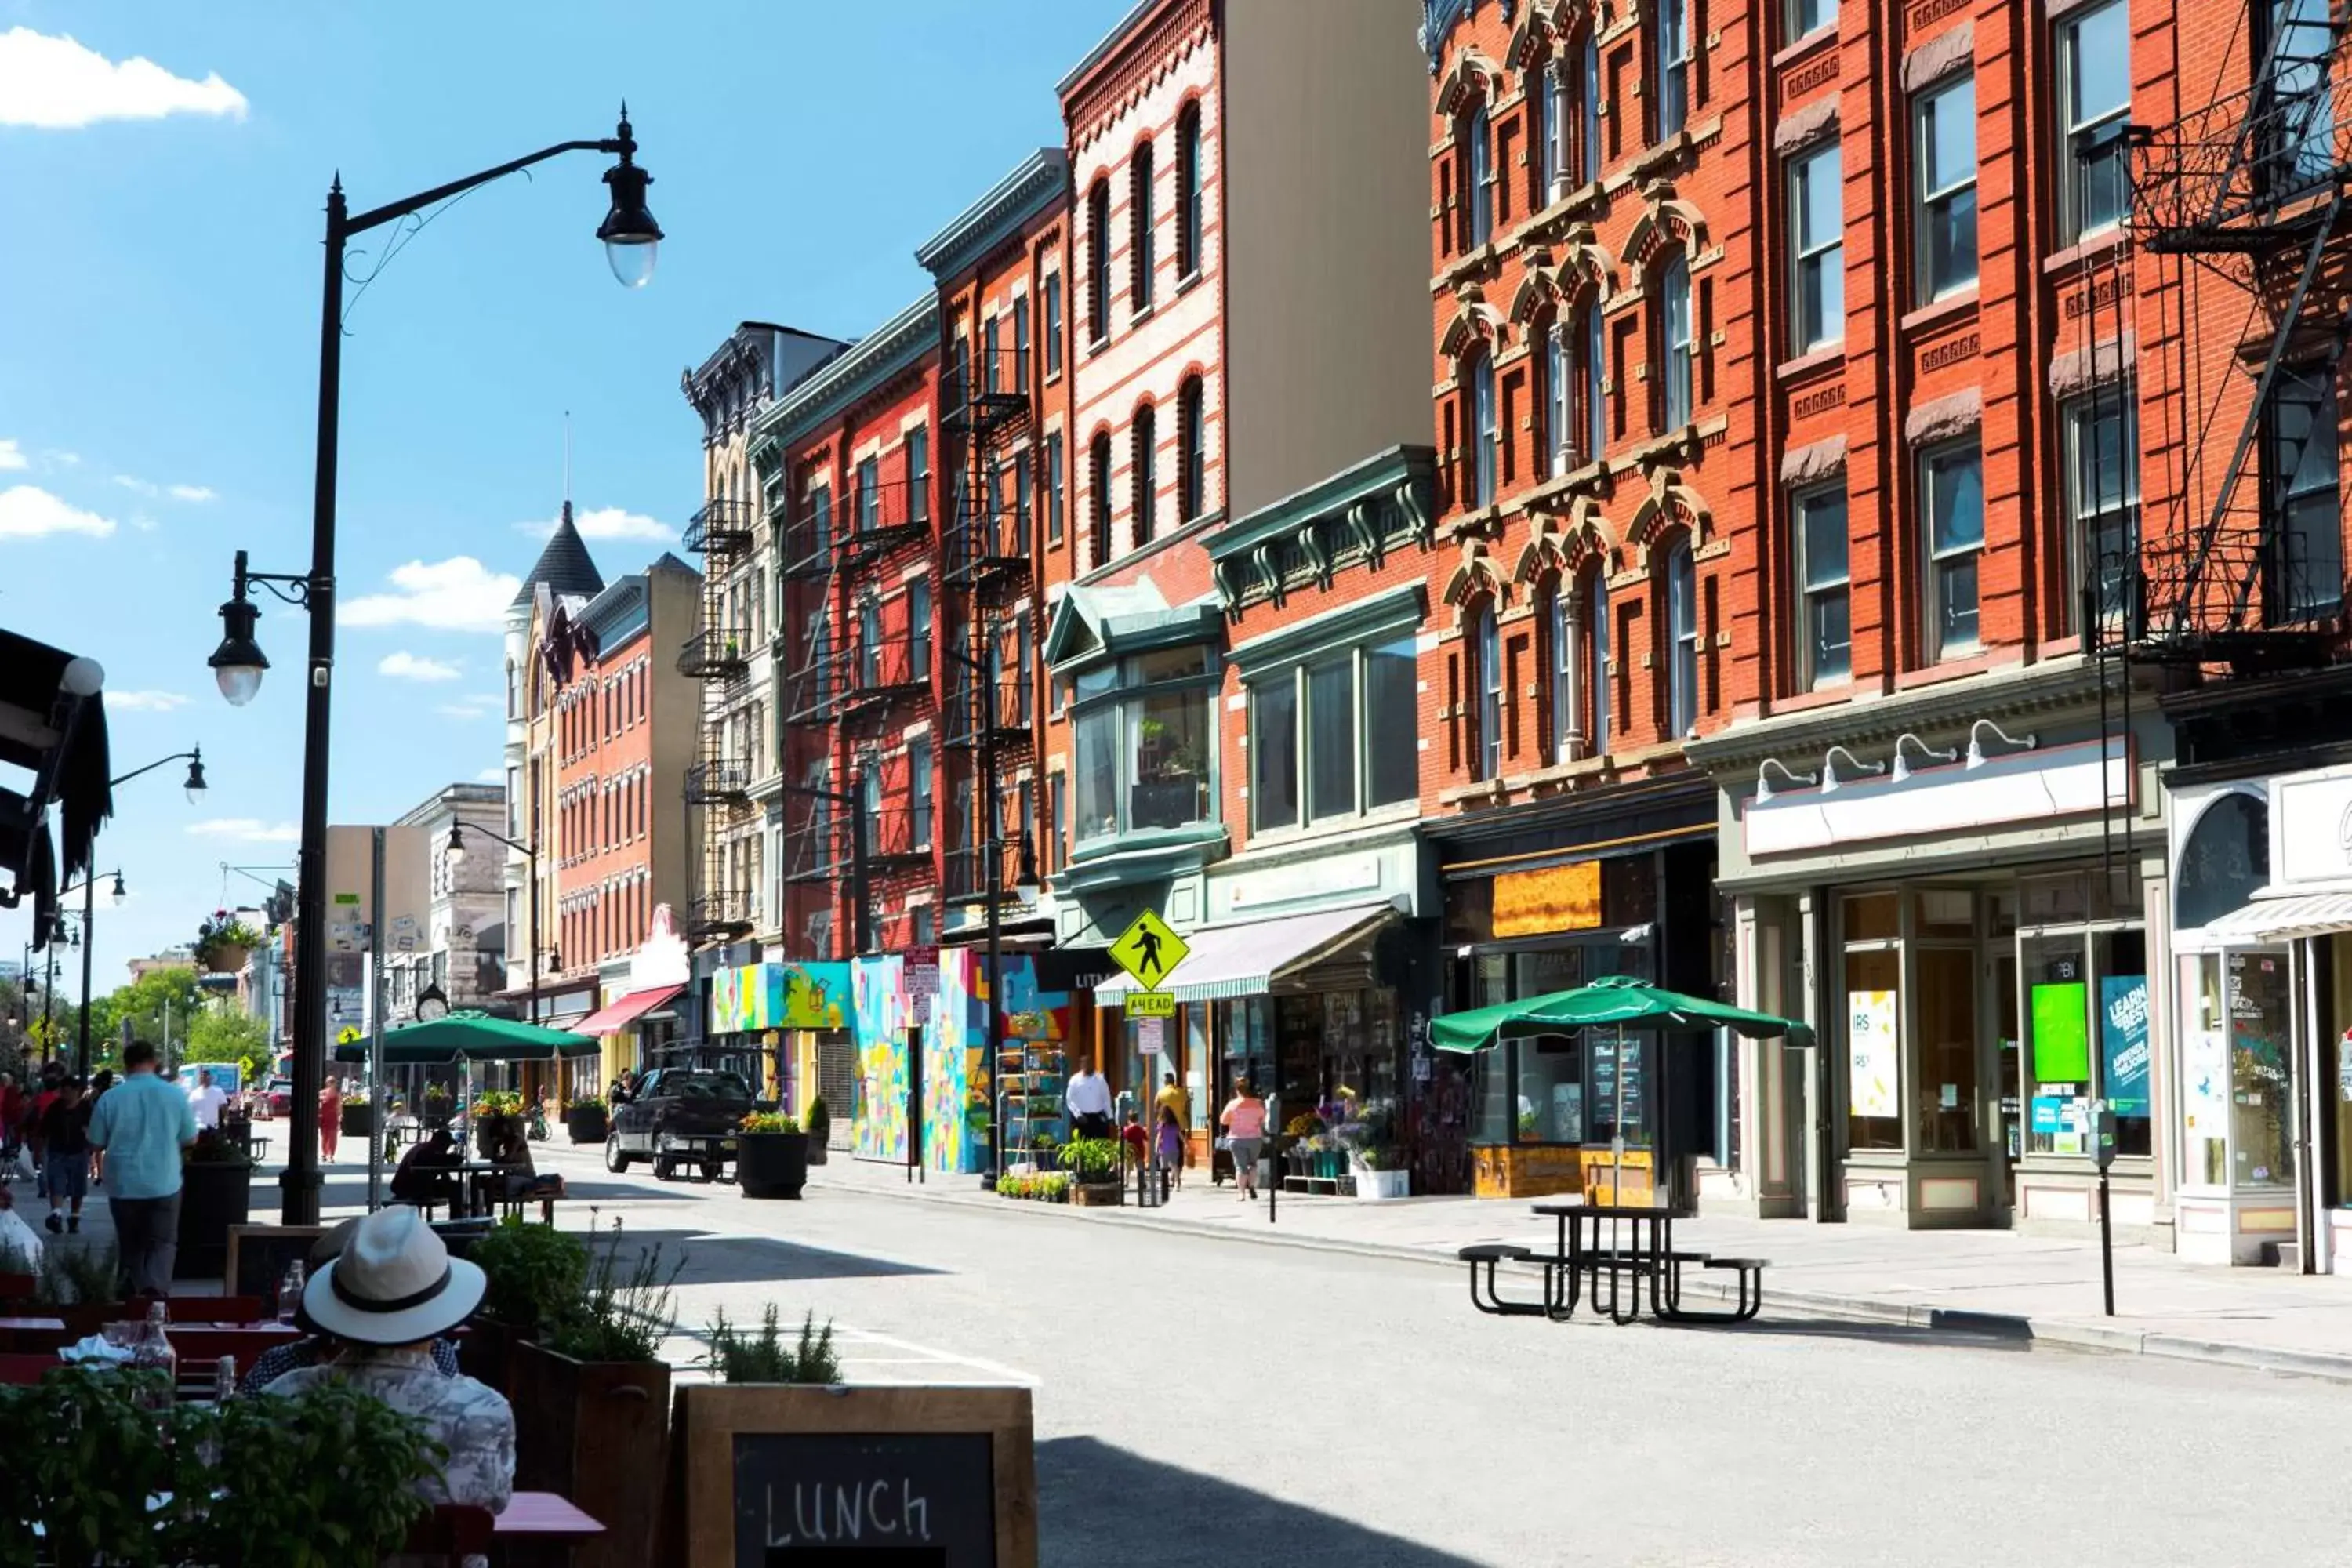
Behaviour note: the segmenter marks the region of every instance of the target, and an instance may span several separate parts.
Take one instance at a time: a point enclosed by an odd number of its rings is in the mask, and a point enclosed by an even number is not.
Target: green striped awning
[[[1179,932],[1191,950],[1162,989],[1179,1001],[1200,1002],[1235,999],[1266,994],[1286,976],[1312,967],[1339,951],[1366,939],[1396,916],[1394,906],[1384,901]],[[1114,1006],[1137,987],[1129,977],[1120,973],[1095,988],[1096,1004]]]

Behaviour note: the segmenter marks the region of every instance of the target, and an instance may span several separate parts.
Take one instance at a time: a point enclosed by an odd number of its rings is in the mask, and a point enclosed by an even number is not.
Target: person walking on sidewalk
[[[1090,1060],[1082,1062],[1069,1078],[1065,1095],[1065,1106],[1072,1121],[1074,1135],[1087,1138],[1106,1138],[1113,1135],[1113,1099],[1106,1079]]]
[[[156,1046],[136,1038],[124,1050],[125,1077],[98,1102],[88,1128],[89,1143],[108,1152],[109,1208],[131,1295],[162,1297],[168,1292],[177,1249],[177,1229],[182,1194],[182,1151],[196,1140],[196,1122],[185,1094],[156,1075]]]
[[[341,1095],[340,1080],[331,1076],[327,1079],[320,1090],[319,1101],[319,1139],[325,1163],[334,1163],[339,1143]]]
[[[41,1187],[49,1203],[46,1226],[52,1233],[65,1232],[79,1233],[89,1173],[90,1148],[88,1134],[89,1109],[83,1100],[79,1080],[68,1079],[44,1117],[43,1132],[49,1156],[42,1173]]]
[[[217,1131],[227,1096],[215,1084],[210,1068],[199,1068],[194,1086],[186,1090],[199,1131]]]
[[[1252,1094],[1246,1079],[1235,1079],[1233,1098],[1220,1113],[1220,1124],[1225,1130],[1243,1202],[1256,1198],[1257,1165],[1268,1114],[1265,1103]]]

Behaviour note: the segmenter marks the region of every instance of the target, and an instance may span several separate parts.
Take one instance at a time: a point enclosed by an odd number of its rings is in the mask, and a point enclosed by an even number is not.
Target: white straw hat
[[[341,1255],[314,1272],[305,1285],[302,1300],[305,1312],[325,1332],[351,1342],[373,1345],[402,1345],[430,1339],[463,1322],[478,1306],[487,1284],[480,1268],[466,1260],[450,1258],[443,1240],[411,1206],[395,1204],[366,1215],[353,1227]]]

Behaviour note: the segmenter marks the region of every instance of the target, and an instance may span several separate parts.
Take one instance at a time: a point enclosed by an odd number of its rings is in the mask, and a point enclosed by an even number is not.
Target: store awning
[[[1282,978],[1313,967],[1344,948],[1363,941],[1397,916],[1393,905],[1384,902],[1197,930],[1181,934],[1190,950],[1164,990],[1180,1001],[1193,1002],[1233,999],[1267,994]],[[1118,1005],[1137,987],[1123,972],[1097,985],[1093,995],[1099,1005]]]
[[[568,1026],[572,1032],[588,1036],[602,1036],[620,1032],[647,1012],[675,998],[686,988],[681,984],[631,992],[577,1023]]]
[[[2282,942],[2352,931],[2352,892],[2278,897],[2257,896],[2252,901],[2206,926],[2206,935],[2230,941]]]

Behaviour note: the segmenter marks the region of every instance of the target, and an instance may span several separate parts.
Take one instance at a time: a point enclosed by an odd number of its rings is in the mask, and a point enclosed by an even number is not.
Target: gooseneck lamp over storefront
[[[1988,731],[2000,742],[2014,752],[2034,750],[2038,744],[2036,735],[2030,732],[2021,738],[2009,735],[1992,720],[1979,720],[1971,726],[1964,766],[1971,770],[1982,767],[1988,759],[1982,746],[1983,734]]]
[[[1816,774],[1797,773],[1779,759],[1767,757],[1758,767],[1756,799],[1760,804],[1769,803],[1775,795],[1770,775],[1775,770],[1786,784],[1810,787],[1818,782]]]
[[[646,204],[651,176],[635,161],[637,144],[624,105],[614,136],[559,143],[384,205],[352,213],[337,175],[327,193],[310,563],[299,577],[252,574],[239,552],[233,596],[222,608],[225,638],[209,661],[224,696],[236,706],[250,702],[268,665],[254,636],[257,616],[248,589],[257,583],[310,612],[301,826],[296,938],[290,1157],[281,1179],[285,1223],[309,1225],[318,1221],[320,1181],[316,1148],[317,1102],[325,1070],[327,1042],[326,845],[332,668],[334,663],[336,491],[347,253],[352,240],[380,227],[400,226],[386,255],[428,223],[435,210],[477,188],[572,152],[593,152],[618,159],[604,175],[609,206],[596,231],[616,279],[633,289],[649,281],[662,232]],[[383,268],[377,257],[360,286]]]
[[[1913,776],[1910,760],[1911,750],[1924,758],[1948,764],[1957,761],[1959,754],[1956,749],[1937,749],[1929,746],[1916,734],[1906,732],[1897,737],[1891,777],[1897,784]]]
[[[1853,773],[1877,775],[1886,773],[1887,764],[1884,763],[1864,763],[1843,745],[1833,745],[1824,753],[1821,772],[1822,778],[1821,790],[1824,795],[1833,793],[1846,781],[1837,773],[1838,759],[1843,758]]]

